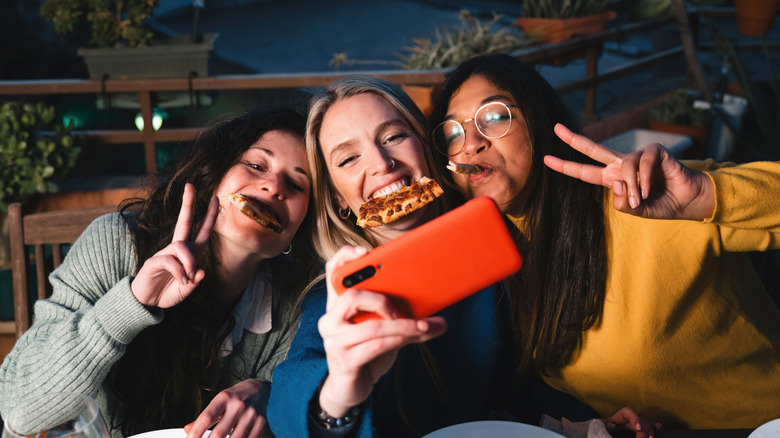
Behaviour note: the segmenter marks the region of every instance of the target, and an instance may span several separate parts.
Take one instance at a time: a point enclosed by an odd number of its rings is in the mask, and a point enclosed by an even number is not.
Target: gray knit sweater
[[[124,354],[127,346],[141,330],[162,321],[163,311],[150,311],[135,299],[130,289],[130,283],[135,273],[136,254],[127,222],[116,212],[96,219],[85,231],[71,248],[60,267],[49,276],[54,292],[49,299],[37,301],[34,307],[34,322],[30,329],[19,339],[0,367],[0,413],[5,418],[12,408],[26,397],[45,392],[70,391],[87,394],[97,399],[113,436],[120,437],[121,433],[115,427],[123,416],[123,407],[107,388],[106,377],[112,367]],[[284,359],[297,326],[297,321],[290,321],[290,312],[276,308],[276,303],[284,301],[273,298],[273,328],[269,333],[257,334],[244,330],[241,342],[234,346],[231,354],[224,358],[232,371],[243,377],[271,381],[273,368]],[[231,386],[241,380],[227,375],[222,385]]]

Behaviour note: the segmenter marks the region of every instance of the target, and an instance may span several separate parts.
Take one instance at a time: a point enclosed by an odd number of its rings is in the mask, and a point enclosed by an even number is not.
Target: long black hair
[[[215,304],[219,292],[214,283],[212,274],[218,264],[213,233],[198,263],[207,275],[191,296],[178,305],[166,310],[163,322],[142,331],[129,345],[126,353],[113,368],[109,376],[112,388],[126,407],[121,427],[125,437],[149,430],[180,426],[194,420],[219,390],[216,386],[219,376],[228,371],[219,358],[221,342],[236,323]],[[303,139],[306,119],[294,110],[279,108],[270,110],[252,110],[240,116],[214,124],[203,131],[183,152],[177,164],[169,171],[163,171],[145,198],[126,200],[122,206],[122,213],[131,226],[137,256],[136,273],[144,262],[171,242],[180,208],[185,184],[192,183],[195,187],[194,219],[190,236],[203,223],[210,200],[228,170],[239,162],[244,153],[267,132],[278,130],[291,133]],[[319,266],[311,244],[313,203],[310,197],[309,211],[293,240],[294,251],[267,261],[271,269],[270,279],[274,293],[274,307],[283,312],[290,312],[298,294],[313,276]]]
[[[570,362],[581,343],[583,332],[598,323],[602,311],[606,286],[607,257],[603,207],[604,189],[558,173],[546,167],[543,162],[544,155],[553,155],[566,160],[591,163],[590,159],[574,150],[555,135],[553,129],[555,123],[562,123],[577,133],[581,131],[579,122],[549,83],[530,66],[509,55],[494,54],[475,57],[466,61],[451,73],[440,91],[431,116],[430,127],[436,126],[445,119],[451,97],[466,80],[475,75],[483,76],[498,88],[511,94],[526,124],[532,147],[532,163],[526,184],[513,199],[505,213],[524,218],[525,229],[512,228],[515,240],[524,257],[524,265],[519,272],[503,282],[512,302],[516,344],[520,355],[519,368],[521,372],[539,375],[555,372]],[[445,168],[449,159],[439,153],[435,158],[437,167]],[[445,172],[448,186],[454,184],[450,174]]]

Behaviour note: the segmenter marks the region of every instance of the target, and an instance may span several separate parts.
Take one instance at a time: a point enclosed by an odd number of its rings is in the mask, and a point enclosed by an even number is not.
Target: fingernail
[[[648,191],[646,189],[642,189],[642,191],[641,195],[643,200],[646,200],[648,197]]]
[[[181,278],[181,282],[183,285],[187,285],[189,283],[189,279],[185,276]]]
[[[629,197],[629,203],[631,207],[635,209],[636,208],[639,206],[639,201],[635,195],[633,195]]]
[[[641,425],[639,422],[637,423],[636,424],[636,431],[638,432],[642,430]]]
[[[426,321],[420,320],[418,321],[417,322],[417,326],[418,330],[422,332],[426,332],[429,328],[429,324]]]
[[[623,185],[622,181],[618,180],[613,182],[613,190],[615,194],[619,196],[623,195]]]
[[[191,280],[194,280],[195,274],[195,272],[193,271],[188,274],[188,278]]]

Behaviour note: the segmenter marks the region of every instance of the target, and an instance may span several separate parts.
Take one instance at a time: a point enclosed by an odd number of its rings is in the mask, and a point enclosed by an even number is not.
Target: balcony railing
[[[201,127],[153,129],[153,93],[171,91],[186,92],[190,93],[211,90],[255,90],[312,87],[320,87],[337,78],[357,74],[366,74],[384,77],[398,84],[438,84],[443,82],[449,69],[434,71],[373,71],[340,73],[336,72],[322,73],[237,75],[170,79],[116,80],[89,80],[81,79],[0,81],[0,96],[87,94],[103,95],[117,93],[137,93],[144,124],[143,131],[118,129],[79,131],[88,138],[103,144],[143,144],[146,172],[151,175],[157,171],[156,144],[164,142],[178,142],[191,140]],[[673,47],[630,62],[608,71],[598,72],[598,60],[605,41],[623,39],[632,34],[651,31],[655,28],[673,23],[673,17],[627,24],[585,37],[577,37],[563,42],[533,47],[512,54],[529,63],[542,64],[583,52],[586,58],[585,77],[555,87],[562,93],[580,89],[585,91],[585,103],[582,116],[585,121],[595,119],[596,99],[596,87],[603,82],[628,75],[635,71],[682,54],[682,46]],[[702,15],[723,15],[733,14],[733,8],[701,8],[695,13]],[[701,50],[718,49],[713,45],[698,45]],[[759,46],[741,44],[738,48],[751,49]],[[780,44],[770,43],[771,49],[777,49]],[[697,23],[699,18],[693,18],[692,22]]]

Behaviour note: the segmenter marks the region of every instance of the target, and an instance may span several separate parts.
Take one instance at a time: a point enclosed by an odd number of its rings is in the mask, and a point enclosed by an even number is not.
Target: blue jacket
[[[513,352],[506,301],[500,300],[500,289],[494,285],[438,313],[448,321],[448,332],[424,344],[430,351],[447,394],[441,394],[422,360],[420,346],[409,345],[401,351],[393,368],[378,382],[354,426],[356,437],[385,436],[419,436],[452,424],[489,418],[491,412],[503,409],[514,367]],[[289,351],[287,359],[275,368],[267,416],[272,431],[277,438],[309,436],[308,414],[310,401],[327,373],[326,357],[317,324],[326,307],[326,292],[324,281],[314,287],[303,302],[301,324]],[[399,413],[399,405],[403,408],[404,414]],[[413,428],[407,425],[404,415]]]

